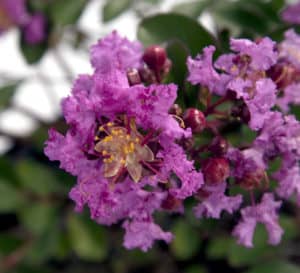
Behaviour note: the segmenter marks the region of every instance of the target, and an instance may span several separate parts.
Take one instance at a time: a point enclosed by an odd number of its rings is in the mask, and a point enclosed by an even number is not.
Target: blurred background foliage
[[[43,153],[43,144],[47,136],[48,127],[54,126],[62,131],[66,129],[63,119],[59,118],[53,122],[47,122],[35,116],[39,126],[32,134],[24,136],[15,136],[1,130],[0,134],[9,138],[12,142],[10,149],[0,158],[0,272],[23,273],[93,273],[110,272],[115,273],[154,272],[189,273],[230,272],[261,273],[265,272],[280,273],[300,273],[300,213],[292,202],[284,204],[281,215],[281,223],[286,231],[282,242],[277,248],[266,244],[266,234],[264,228],[258,228],[255,237],[255,248],[249,249],[238,246],[229,233],[236,220],[223,215],[223,221],[205,220],[196,220],[191,212],[192,202],[186,204],[187,210],[186,215],[157,215],[157,221],[173,231],[176,239],[168,246],[159,242],[146,254],[138,250],[128,251],[121,246],[123,233],[119,225],[104,227],[96,224],[89,219],[88,212],[78,215],[73,210],[73,204],[68,198],[68,192],[75,182],[75,178],[59,170],[57,163],[49,162]],[[169,13],[158,14],[159,0],[107,0],[99,11],[104,23],[108,23],[129,10],[140,19],[136,36],[147,46],[153,44],[164,44],[174,65],[167,81],[173,81],[179,85],[179,95],[178,102],[183,106],[191,105],[197,102],[196,91],[184,81],[187,74],[185,60],[188,55],[195,55],[206,45],[215,44],[219,53],[228,51],[229,36],[253,38],[267,35],[278,41],[282,38],[283,32],[290,27],[281,21],[278,14],[284,5],[284,0],[239,0],[235,1],[223,0],[186,1],[172,6]],[[73,48],[85,48],[88,35],[77,28],[77,23],[89,1],[85,0],[28,0],[29,9],[43,12],[47,17],[49,24],[48,37],[45,42],[36,46],[28,45],[20,38],[20,49],[25,60],[32,65],[37,64],[48,50],[53,50],[65,38]],[[0,95],[0,110],[2,111],[11,105],[11,99],[23,80],[1,80]],[[202,14],[209,14],[214,26],[214,35],[198,22]],[[73,76],[65,68],[66,77],[73,81]],[[295,113],[299,114],[299,109],[295,108]],[[241,132],[248,136],[248,132]]]

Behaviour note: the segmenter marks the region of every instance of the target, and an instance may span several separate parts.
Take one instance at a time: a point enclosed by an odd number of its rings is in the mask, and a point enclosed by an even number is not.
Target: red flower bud
[[[205,162],[203,167],[202,170],[204,176],[204,180],[206,184],[210,185],[214,185],[220,183],[224,181],[229,177],[230,173],[230,168],[229,163],[227,159],[222,157],[215,157],[209,159]]]
[[[161,47],[156,45],[152,45],[145,50],[143,57],[143,61],[147,64],[149,68],[155,71],[159,71],[163,68],[165,63],[167,59],[167,55],[165,49]]]
[[[204,115],[200,110],[194,108],[190,108],[186,110],[183,117],[184,122],[186,126],[191,128],[194,133],[199,133],[204,130],[204,129],[206,126],[206,119]]]

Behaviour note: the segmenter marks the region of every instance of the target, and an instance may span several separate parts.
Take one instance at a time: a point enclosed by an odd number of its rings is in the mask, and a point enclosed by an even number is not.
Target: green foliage
[[[74,214],[68,215],[68,235],[70,239],[72,247],[76,254],[80,257],[85,260],[92,261],[99,261],[104,260],[107,256],[108,247],[107,242],[107,238],[104,229],[100,226],[90,220],[87,219]]]
[[[129,9],[133,1],[134,0],[107,0],[102,10],[102,17],[104,22],[107,22],[115,18],[121,14],[125,11]]]
[[[175,237],[171,244],[171,249],[177,259],[182,260],[186,260],[192,258],[197,252],[200,246],[200,235],[197,230],[198,229],[193,228],[189,223],[184,221],[185,220],[179,220],[174,223],[174,224],[172,232],[173,231]]]
[[[66,0],[62,1],[58,0],[53,0],[50,6],[50,17],[55,25],[61,26],[72,25],[70,24],[75,24],[82,13],[84,9],[84,8],[88,1],[86,0]]]
[[[0,86],[0,110],[8,106],[17,88],[21,82],[22,81],[17,81],[19,82],[8,83]]]
[[[179,41],[183,43],[189,51],[189,53],[193,56],[200,52],[202,48],[208,45],[215,43],[214,39],[211,34],[196,21],[186,16],[173,13],[166,14],[161,14],[146,18],[139,23],[138,32],[138,39],[142,41],[146,46],[153,44],[160,44],[167,43],[175,41]]]

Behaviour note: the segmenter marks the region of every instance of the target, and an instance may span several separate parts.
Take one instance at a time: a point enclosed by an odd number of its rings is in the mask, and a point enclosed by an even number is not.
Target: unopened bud
[[[164,66],[167,59],[167,55],[165,49],[157,45],[152,45],[145,50],[143,57],[143,61],[147,64],[149,68],[155,71],[160,71]]]
[[[215,158],[210,158],[205,162],[203,167],[202,170],[204,177],[205,184],[209,185],[213,185],[224,182],[229,176],[230,174],[230,168],[229,163],[227,159],[222,157],[213,157]]]
[[[204,130],[204,129],[206,126],[206,119],[204,115],[200,110],[194,108],[190,108],[186,110],[183,117],[184,122],[186,126],[186,127],[190,127],[194,133],[199,133]]]
[[[265,173],[263,169],[257,169],[256,171],[250,172],[245,173],[241,179],[237,180],[237,183],[243,188],[247,190],[252,190],[260,186],[262,180],[265,176]]]

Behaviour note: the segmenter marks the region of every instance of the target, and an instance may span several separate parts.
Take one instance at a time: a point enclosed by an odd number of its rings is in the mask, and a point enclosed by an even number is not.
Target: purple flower
[[[295,192],[296,196],[296,200],[299,207],[300,205],[300,171],[299,166],[296,162],[293,166],[289,166],[288,164],[283,164],[283,165],[280,170],[276,172],[273,176],[273,178],[279,181],[279,185],[277,189],[276,190],[279,196],[285,199],[286,199],[290,198]]]
[[[30,20],[30,16],[28,12],[27,12],[25,0],[0,0],[2,1],[0,5],[3,7],[7,14],[9,16],[13,23],[21,26],[25,26],[29,21]]]
[[[45,40],[46,32],[46,21],[45,17],[41,14],[34,14],[30,19],[27,24],[24,25],[24,29],[23,29],[25,37],[25,41],[30,44],[36,44],[41,42]]]
[[[193,195],[201,186],[203,181],[201,172],[196,171],[192,161],[188,160],[184,150],[176,142],[182,138],[191,136],[191,131],[183,129],[175,118],[168,113],[176,98],[177,87],[173,84],[164,85],[160,84],[145,86],[141,84],[129,86],[126,73],[127,69],[139,66],[141,62],[140,44],[119,37],[118,33],[114,32],[91,48],[92,62],[95,68],[95,72],[92,76],[82,75],[77,79],[72,90],[72,94],[62,102],[63,114],[70,128],[64,137],[53,129],[49,131],[49,138],[46,144],[45,152],[50,160],[60,160],[60,167],[78,177],[77,183],[70,192],[70,198],[76,202],[76,211],[82,211],[85,205],[89,207],[92,219],[101,224],[110,225],[121,220],[126,231],[124,245],[128,248],[138,247],[145,251],[151,246],[154,240],[159,239],[169,242],[173,236],[168,232],[163,232],[160,227],[153,223],[153,213],[158,210],[162,210],[162,204],[169,196],[182,200]],[[105,56],[108,68],[99,56]]]
[[[275,201],[272,193],[265,193],[262,198],[261,203],[241,209],[242,219],[238,225],[234,228],[233,235],[238,238],[238,243],[247,247],[253,247],[253,237],[255,229],[257,223],[261,223],[264,224],[268,232],[268,242],[274,246],[280,242],[283,231],[278,222],[278,218],[277,211],[281,205],[281,201]]]
[[[292,29],[291,29],[285,32],[285,38],[279,45],[279,55],[280,59],[284,59],[293,64],[296,68],[300,69],[300,52],[299,54],[300,48],[300,36]]]
[[[98,43],[91,47],[91,62],[95,69],[100,72],[105,73],[109,71],[117,69],[126,72],[130,68],[137,68],[141,65],[142,49],[142,45],[138,41],[134,42],[131,42],[127,39],[122,37],[115,31],[110,34],[104,38],[98,41]]]
[[[169,243],[172,239],[173,235],[169,232],[164,232],[159,226],[152,222],[152,220],[146,221],[131,221],[133,222],[128,221],[124,222],[123,227],[127,230],[124,239],[124,246],[129,249],[140,247],[143,251],[147,251],[152,245],[154,240],[163,240]]]
[[[290,23],[296,24],[300,24],[300,2],[297,3],[292,5],[290,5],[285,9],[283,11],[281,15],[282,19],[287,22]]]
[[[300,83],[295,83],[288,86],[284,89],[283,96],[278,98],[277,99],[276,104],[281,108],[283,112],[288,112],[289,110],[289,106],[292,104],[300,105]]]
[[[213,54],[215,51],[215,46],[209,46],[203,49],[203,54],[196,56],[195,60],[188,56],[187,63],[189,74],[188,80],[193,84],[200,84],[209,88],[210,91],[221,95],[224,93],[224,90],[219,90],[218,84],[221,79],[219,74],[215,70],[213,66],[212,59]]]
[[[239,53],[241,55],[245,55],[250,57],[250,67],[255,70],[265,70],[269,69],[272,65],[276,63],[278,55],[275,49],[275,44],[272,40],[266,37],[256,43],[251,41],[247,39],[231,39],[230,44],[232,50]]]
[[[207,192],[208,196],[194,208],[194,212],[197,218],[201,218],[203,217],[220,218],[221,212],[224,210],[231,214],[239,208],[242,202],[242,195],[239,194],[235,196],[231,197],[224,194],[226,187],[226,182],[216,186],[208,186],[204,187],[204,191]]]

